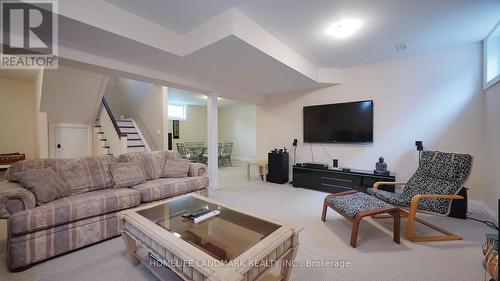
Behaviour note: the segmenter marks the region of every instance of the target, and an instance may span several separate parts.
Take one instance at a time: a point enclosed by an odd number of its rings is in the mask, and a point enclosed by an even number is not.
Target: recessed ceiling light
[[[396,50],[399,51],[403,51],[408,49],[409,48],[409,44],[406,42],[398,42],[396,45]]]
[[[363,25],[362,21],[355,19],[343,19],[329,26],[327,30],[327,35],[336,38],[341,39],[346,38],[357,32],[361,27]]]

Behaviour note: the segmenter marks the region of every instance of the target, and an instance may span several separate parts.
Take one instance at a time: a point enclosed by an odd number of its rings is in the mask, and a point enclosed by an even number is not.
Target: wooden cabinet
[[[395,176],[391,174],[389,175],[377,175],[370,171],[358,170],[353,170],[346,172],[340,170],[328,169],[320,169],[305,167],[293,166],[293,186],[317,190],[331,193],[344,191],[353,189],[365,192],[367,188],[371,188],[375,182],[382,181],[395,182]],[[381,186],[380,189],[394,192],[394,186]]]

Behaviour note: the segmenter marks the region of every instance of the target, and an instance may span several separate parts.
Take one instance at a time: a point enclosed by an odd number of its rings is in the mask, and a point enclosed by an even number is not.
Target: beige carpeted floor
[[[329,211],[326,223],[320,222],[320,216],[324,193],[298,188],[293,188],[289,185],[264,184],[258,181],[255,176],[252,182],[245,181],[245,169],[241,166],[221,169],[220,188],[210,196],[222,202],[269,217],[302,225],[304,229],[301,234],[299,252],[296,259],[302,265],[293,269],[291,280],[334,280],[411,281],[415,280],[434,281],[473,281],[484,280],[484,273],[481,263],[482,256],[481,245],[484,234],[493,231],[480,223],[474,221],[428,216],[428,220],[464,236],[464,241],[423,243],[411,243],[403,237],[400,246],[392,242],[392,224],[390,220],[376,220],[369,219],[361,223],[357,249],[349,247],[351,224],[339,215]],[[0,258],[0,280],[154,280],[153,276],[142,266],[132,267],[127,260],[125,249],[121,238],[115,238],[42,263],[20,273],[11,273],[7,271],[4,253]],[[350,263],[350,267],[307,267],[308,261],[346,261]],[[416,229],[423,234],[428,232],[422,225]],[[404,234],[404,221],[401,230]]]

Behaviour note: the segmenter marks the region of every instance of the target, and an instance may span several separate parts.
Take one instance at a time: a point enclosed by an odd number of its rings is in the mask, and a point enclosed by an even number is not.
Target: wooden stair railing
[[[102,103],[108,114],[119,138],[123,137],[127,137],[127,135],[126,133],[122,133],[115,118],[107,101],[105,97],[103,95],[102,99]]]

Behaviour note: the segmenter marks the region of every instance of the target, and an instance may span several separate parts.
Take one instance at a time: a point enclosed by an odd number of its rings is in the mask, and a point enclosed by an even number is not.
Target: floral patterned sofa
[[[43,159],[25,160],[14,163],[5,174],[8,181],[0,183],[0,218],[8,218],[8,265],[11,271],[21,270],[32,264],[119,235],[116,213],[121,210],[135,207],[147,203],[192,192],[196,192],[207,196],[208,179],[206,165],[197,163],[186,163],[188,170],[179,174],[175,163],[184,161],[177,152],[169,151],[125,153],[116,158],[111,155],[73,159],[61,159],[55,160]],[[42,170],[49,168],[69,187],[68,194],[53,201],[41,203],[36,194],[21,184],[22,180],[19,176]],[[134,165],[141,168],[135,169],[140,175],[141,181],[133,181],[134,176],[130,172]],[[174,177],[164,176],[162,172],[168,167],[171,176],[173,168]],[[125,163],[131,163],[130,167],[119,167]]]

